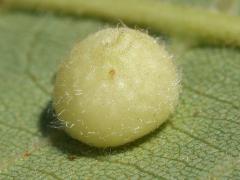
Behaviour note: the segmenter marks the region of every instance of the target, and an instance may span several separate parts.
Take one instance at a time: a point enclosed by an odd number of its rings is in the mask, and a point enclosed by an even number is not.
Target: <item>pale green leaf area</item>
[[[201,6],[206,7],[210,7],[208,6],[212,3],[215,3],[214,0],[208,1],[210,0],[160,0],[158,1],[163,1],[172,3],[176,3],[182,5],[182,4],[187,5]]]
[[[158,0],[161,1],[173,3],[179,5],[184,5],[198,7],[202,7],[207,9],[211,11],[219,11],[227,13],[225,14],[235,15],[239,15],[240,11],[240,1],[238,0],[201,0]]]
[[[72,139],[59,129],[50,107],[52,96],[51,96],[55,74],[59,64],[67,55],[74,44],[89,34],[110,25],[97,19],[84,17],[77,17],[18,11],[0,13],[0,132],[0,179],[138,179],[142,178],[147,179],[240,179],[240,62],[240,49],[206,46],[199,46],[189,47],[180,42],[172,44],[176,41],[169,41],[167,47],[173,54],[182,76],[182,92],[177,110],[165,124],[151,134],[129,145],[114,149],[95,149]]]

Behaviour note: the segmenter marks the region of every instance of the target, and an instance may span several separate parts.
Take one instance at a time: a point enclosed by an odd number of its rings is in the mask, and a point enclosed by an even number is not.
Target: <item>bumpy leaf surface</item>
[[[197,46],[191,47],[184,46],[180,43],[175,44],[169,40],[168,47],[175,55],[176,62],[179,66],[182,76],[182,92],[178,108],[171,118],[155,132],[127,146],[112,150],[108,149],[102,150],[91,148],[72,139],[58,128],[52,128],[57,126],[56,119],[52,116],[51,101],[51,96],[55,74],[59,63],[66,57],[73,44],[90,34],[108,25],[107,23],[93,18],[81,17],[76,17],[19,11],[1,12],[0,17],[0,140],[0,179],[117,179],[136,179],[140,178],[153,179],[205,179],[209,178],[230,179],[240,179],[240,50],[224,47]],[[213,6],[207,0],[191,2],[200,6]],[[190,1],[182,0],[184,4]]]

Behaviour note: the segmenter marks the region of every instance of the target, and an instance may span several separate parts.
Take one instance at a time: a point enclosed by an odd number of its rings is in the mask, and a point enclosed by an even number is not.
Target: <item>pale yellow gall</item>
[[[112,147],[122,145],[135,140],[147,134],[160,126],[169,116],[173,111],[178,101],[179,91],[179,77],[175,66],[170,55],[166,51],[163,45],[159,44],[155,39],[142,32],[128,28],[107,28],[89,36],[75,46],[66,61],[63,62],[58,71],[54,91],[54,107],[59,120],[65,125],[65,131],[73,138],[90,145],[100,147]]]

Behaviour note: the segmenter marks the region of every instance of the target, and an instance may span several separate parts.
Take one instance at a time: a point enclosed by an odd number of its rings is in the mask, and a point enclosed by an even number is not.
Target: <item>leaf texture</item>
[[[55,74],[59,64],[67,55],[73,44],[90,34],[110,24],[98,20],[85,17],[74,17],[42,13],[15,11],[13,12],[1,12],[0,17],[0,103],[0,179],[127,179],[137,179],[141,178],[152,179],[236,179],[240,178],[240,65],[240,53],[239,49],[206,46],[185,48],[175,58],[182,75],[182,92],[179,105],[173,116],[162,126],[151,134],[129,145],[116,149],[109,149],[101,150],[92,148],[73,140],[58,128],[54,128],[56,119],[52,116],[51,101],[51,96]],[[168,46],[171,50],[171,41]],[[202,1],[204,6],[207,1]]]

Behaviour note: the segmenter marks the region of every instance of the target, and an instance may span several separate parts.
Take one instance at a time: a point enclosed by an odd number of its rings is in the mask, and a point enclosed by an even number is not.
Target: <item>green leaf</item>
[[[19,12],[0,13],[0,93],[0,179],[112,179],[137,179],[141,178],[156,179],[238,179],[240,175],[240,83],[240,53],[239,49],[215,47],[198,47],[184,48],[180,51],[175,51],[176,61],[181,69],[183,87],[180,102],[176,112],[166,123],[153,133],[129,145],[116,149],[109,149],[101,150],[92,148],[70,138],[58,128],[54,128],[56,121],[52,115],[51,104],[51,95],[55,73],[59,64],[67,55],[73,44],[85,37],[91,33],[109,25],[103,22],[85,17],[79,18],[46,14]],[[169,42],[169,49],[176,49],[176,45],[181,49],[181,43],[175,45]]]
[[[204,8],[195,8],[192,6],[173,5],[175,4],[152,0],[143,0],[139,1],[135,0],[122,0],[117,2],[110,0],[97,0],[99,1],[91,0],[73,0],[69,1],[63,0],[16,0],[5,0],[4,2],[5,7],[11,9],[25,9],[47,11],[53,11],[59,13],[68,13],[74,15],[86,15],[97,16],[106,19],[113,20],[120,19],[129,23],[144,25],[152,30],[173,36],[185,38],[197,43],[204,44],[218,45],[220,44],[237,47],[240,47],[240,23],[240,17],[225,14],[237,5],[233,0],[218,0],[213,9],[215,12],[208,10],[204,10]],[[202,5],[204,1],[200,1],[201,7]],[[221,14],[220,10],[225,12]],[[184,1],[182,1],[183,5]]]

